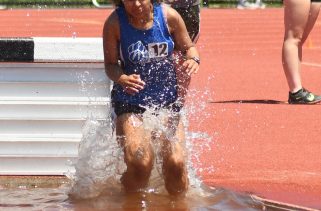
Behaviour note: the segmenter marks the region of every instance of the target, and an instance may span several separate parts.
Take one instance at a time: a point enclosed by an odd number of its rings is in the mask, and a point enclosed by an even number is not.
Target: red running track
[[[211,97],[206,99],[206,108],[191,117],[191,130],[205,132],[214,138],[211,144],[211,151],[203,152],[202,159],[204,166],[214,166],[215,172],[201,174],[208,185],[229,188],[237,191],[253,193],[271,199],[313,208],[321,209],[321,105],[308,106],[302,105],[289,105],[285,103],[287,99],[287,87],[281,64],[281,48],[283,37],[283,9],[247,10],[221,9],[202,9],[201,14],[201,35],[198,45],[202,59],[201,71],[193,80],[191,90],[200,90],[200,97],[204,91],[211,92]],[[78,37],[100,37],[104,21],[112,10],[74,10],[28,10],[14,10],[0,11],[0,37],[26,37],[45,36],[72,37],[75,31]],[[302,72],[303,82],[308,89],[321,93],[321,28],[319,20],[304,48],[304,61]],[[190,105],[199,100],[204,101],[199,97],[194,96],[188,100]],[[195,116],[207,117],[201,120]]]

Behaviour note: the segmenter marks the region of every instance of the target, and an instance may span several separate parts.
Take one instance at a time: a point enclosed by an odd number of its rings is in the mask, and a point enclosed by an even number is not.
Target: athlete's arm
[[[167,19],[168,27],[170,32],[174,39],[175,43],[176,49],[184,53],[185,53],[186,59],[186,60],[183,65],[185,67],[188,74],[196,73],[199,69],[199,63],[195,60],[198,60],[194,58],[199,58],[199,54],[194,44],[191,40],[188,34],[185,24],[183,20],[177,11],[169,7],[165,7]]]
[[[144,88],[145,83],[141,80],[139,75],[135,74],[129,75],[124,74],[122,69],[118,63],[119,57],[119,50],[120,30],[118,17],[115,11],[114,11],[105,22],[103,30],[103,36],[104,58],[105,70],[108,77],[113,81],[121,85],[126,93],[133,94],[137,93]]]

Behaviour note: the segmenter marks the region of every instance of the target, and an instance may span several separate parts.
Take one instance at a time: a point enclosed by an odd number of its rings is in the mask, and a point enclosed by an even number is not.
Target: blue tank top
[[[123,88],[115,82],[112,93],[112,100],[115,102],[123,102],[134,105],[146,106],[151,105],[167,105],[174,102],[177,98],[177,83],[172,54],[174,47],[174,42],[168,30],[163,13],[162,8],[160,4],[153,4],[153,10],[154,16],[153,25],[150,29],[142,30],[134,28],[129,22],[124,8],[120,7],[116,9],[118,15],[120,26],[120,55],[123,65],[123,70],[126,75],[135,74],[139,74],[142,80],[146,83],[145,88],[135,95],[130,95],[124,92]]]

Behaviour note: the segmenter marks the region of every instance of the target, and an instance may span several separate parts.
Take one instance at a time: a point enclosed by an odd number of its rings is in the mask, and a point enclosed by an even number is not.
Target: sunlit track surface
[[[198,109],[194,116],[190,116],[191,130],[204,132],[213,137],[212,151],[203,154],[203,162],[214,166],[215,171],[211,173],[200,173],[208,185],[228,188],[244,192],[255,193],[266,198],[309,207],[321,209],[321,147],[320,142],[321,126],[321,118],[320,105],[310,106],[286,105],[288,90],[282,68],[281,57],[281,51],[283,36],[283,9],[276,9],[254,10],[254,11],[226,9],[219,10],[211,9],[202,9],[201,14],[201,34],[198,44],[202,59],[201,69],[199,74],[195,76],[191,86],[191,93],[198,93],[199,99],[193,95],[188,102],[188,106],[198,106],[205,102],[205,109]],[[27,37],[31,36],[70,37],[101,37],[103,24],[111,10],[21,10],[23,9],[0,11],[0,17],[1,37]],[[320,66],[310,64],[320,64],[321,46],[321,24],[320,17],[311,35],[304,46],[302,73],[304,85],[310,90],[317,93],[321,93],[321,73]]]

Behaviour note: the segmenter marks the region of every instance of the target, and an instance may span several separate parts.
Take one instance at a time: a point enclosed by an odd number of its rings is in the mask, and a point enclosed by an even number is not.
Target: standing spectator
[[[289,93],[288,104],[313,104],[317,103],[321,101],[321,96],[316,95],[306,89],[302,86],[301,75],[302,47],[304,43],[312,29],[317,19],[319,12],[321,4],[315,2],[320,2],[320,0],[284,0],[284,24],[285,30],[282,54],[283,67],[287,81],[289,89]]]
[[[239,9],[255,9],[259,8],[263,9],[267,6],[261,1],[263,0],[256,0],[255,3],[251,3],[246,0],[239,0],[237,7]]]
[[[200,30],[200,0],[164,0],[165,3],[170,5],[173,8],[180,14],[184,21],[189,35],[194,44],[197,42],[199,36]],[[181,65],[185,62],[181,52],[176,52],[175,56],[177,60],[175,68],[177,76],[178,84],[178,97],[179,97],[178,101],[182,104],[184,104],[189,85],[191,81],[190,75],[186,73],[185,68]]]
[[[200,0],[164,0],[164,3],[168,4],[173,8],[180,14],[184,21],[188,32],[192,41],[193,41],[195,44],[199,35],[200,27]]]

